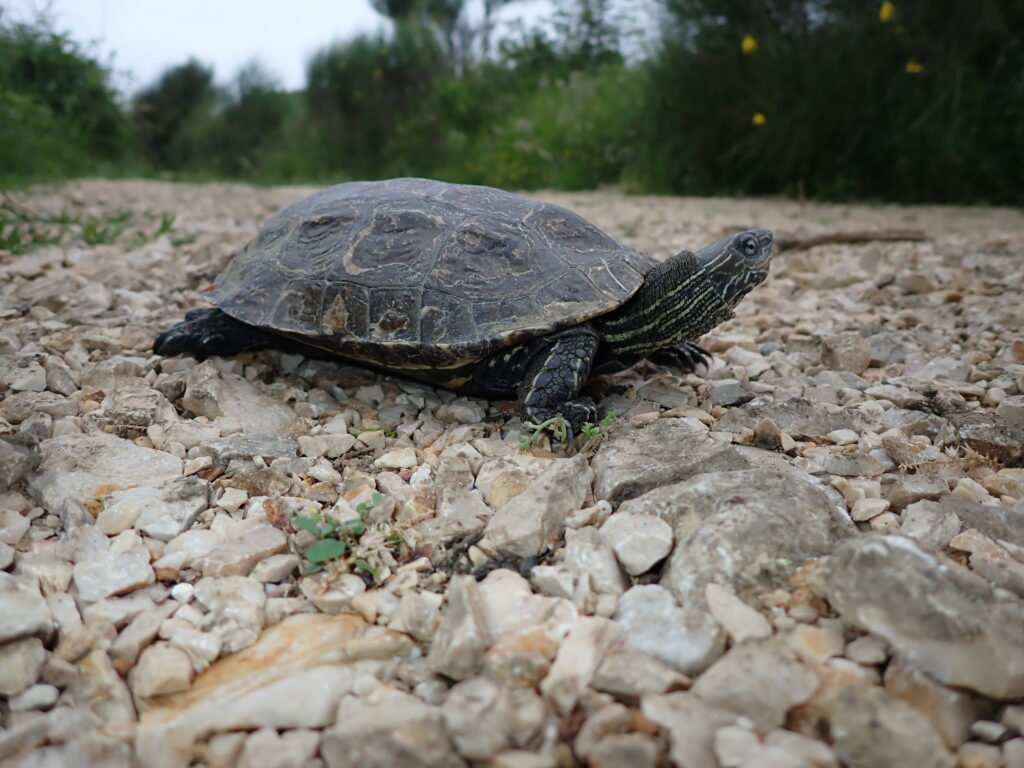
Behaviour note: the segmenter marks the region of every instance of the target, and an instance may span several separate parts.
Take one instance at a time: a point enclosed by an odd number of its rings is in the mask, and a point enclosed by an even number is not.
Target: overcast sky
[[[269,68],[289,90],[303,86],[307,56],[329,42],[385,27],[384,22],[366,0],[132,0],[0,0],[0,6],[22,20],[48,5],[60,31],[67,31],[78,41],[95,43],[102,59],[112,55],[118,87],[129,94],[155,79],[163,69],[193,56],[214,67],[216,79],[222,83],[234,75],[242,65],[256,58]],[[522,0],[503,9],[502,20],[522,19],[530,23],[542,19],[551,9],[547,0]]]

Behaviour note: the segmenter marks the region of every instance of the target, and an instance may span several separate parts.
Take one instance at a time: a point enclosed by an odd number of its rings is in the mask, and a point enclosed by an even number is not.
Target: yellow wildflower
[[[752,124],[755,126],[763,126],[766,122],[766,118],[764,114],[760,112],[755,112],[752,117]]]
[[[909,74],[915,75],[923,73],[925,69],[924,65],[916,60],[912,59],[905,64],[905,71]]]
[[[887,23],[891,21],[894,15],[895,7],[893,3],[887,0],[882,3],[879,9],[879,18],[882,23]]]
[[[744,55],[751,55],[758,49],[758,43],[756,38],[750,34],[743,37],[741,44],[741,49]]]

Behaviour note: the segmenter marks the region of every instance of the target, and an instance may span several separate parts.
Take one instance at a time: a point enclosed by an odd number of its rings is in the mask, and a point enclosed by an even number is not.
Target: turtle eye
[[[741,245],[745,254],[748,256],[753,256],[757,251],[757,242],[755,237],[751,235],[746,235],[743,239]]]

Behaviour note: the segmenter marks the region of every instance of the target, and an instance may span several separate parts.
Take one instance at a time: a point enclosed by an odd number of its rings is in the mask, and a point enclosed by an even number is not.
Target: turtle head
[[[664,261],[649,272],[640,290],[617,311],[594,321],[613,354],[642,356],[696,339],[733,316],[732,310],[752,289],[766,279],[772,255],[772,232],[758,229],[740,232],[715,242],[694,253],[685,251]]]
[[[767,278],[772,256],[773,235],[769,230],[755,229],[733,234],[703,248],[695,254],[698,269],[702,270],[714,288],[721,303],[730,308],[735,307],[748,292]]]

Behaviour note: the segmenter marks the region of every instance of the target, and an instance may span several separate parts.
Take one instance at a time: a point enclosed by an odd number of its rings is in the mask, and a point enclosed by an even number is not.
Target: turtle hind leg
[[[211,356],[229,356],[234,354],[279,346],[279,337],[235,319],[218,309],[197,309],[186,313],[185,319],[157,336],[153,346],[154,353],[166,356],[186,354],[201,359]]]

